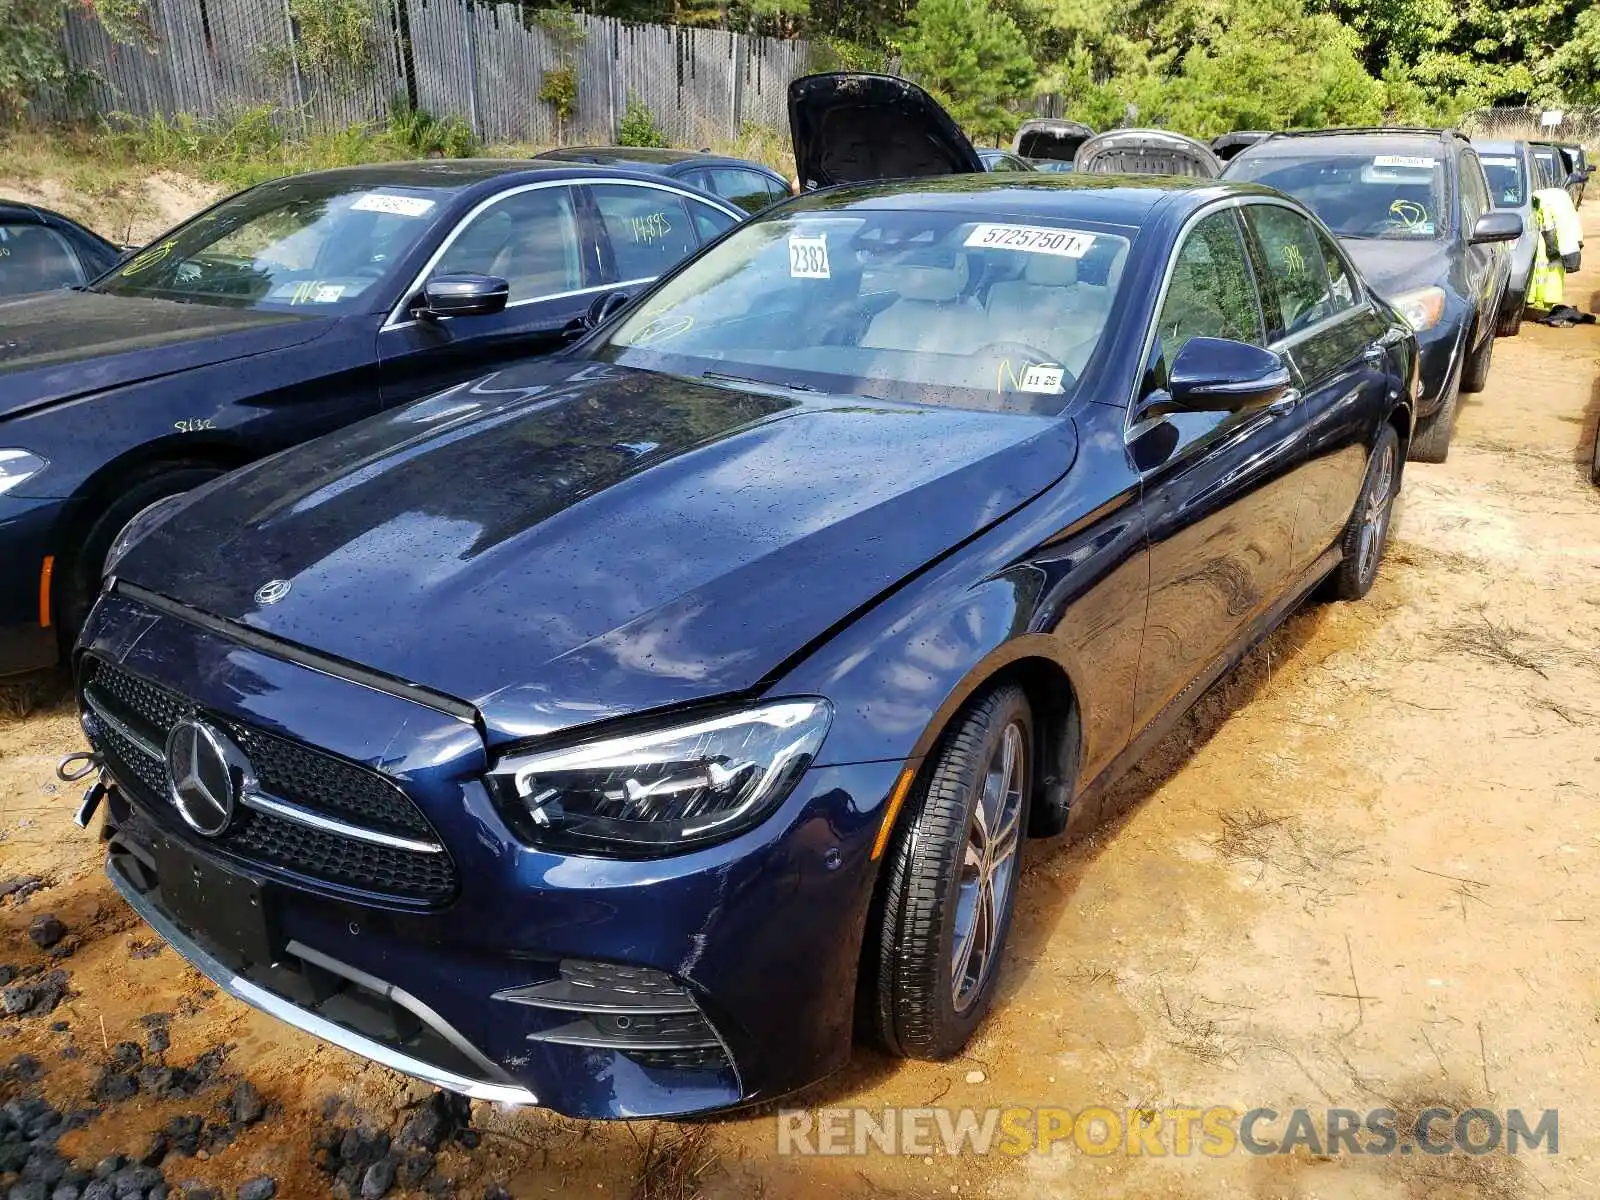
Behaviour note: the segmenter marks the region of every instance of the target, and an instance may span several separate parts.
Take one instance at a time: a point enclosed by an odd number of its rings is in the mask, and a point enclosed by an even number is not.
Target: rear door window
[[[0,296],[14,296],[85,283],[85,275],[76,253],[62,235],[45,226],[31,223],[0,224]]]
[[[757,213],[773,202],[768,180],[758,172],[733,168],[713,168],[709,171],[711,191],[750,213]]]
[[[655,187],[618,184],[594,184],[591,189],[599,216],[612,250],[616,277],[606,282],[623,282],[653,278],[665,272],[698,247],[699,237],[678,193]]]

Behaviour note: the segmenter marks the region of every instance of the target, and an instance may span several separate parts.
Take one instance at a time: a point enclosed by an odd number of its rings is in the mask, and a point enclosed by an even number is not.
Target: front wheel
[[[1409,449],[1408,458],[1413,461],[1442,464],[1447,458],[1454,427],[1459,394],[1460,370],[1459,364],[1451,373],[1445,384],[1444,395],[1439,407],[1433,414],[1417,421],[1414,436]]]
[[[887,863],[877,960],[876,1014],[879,1037],[892,1052],[915,1059],[942,1060],[964,1048],[991,1005],[1015,900],[1033,780],[1033,722],[1027,698],[1019,687],[1003,684],[972,705],[940,743],[918,807],[895,834]]]
[[[1461,374],[1460,391],[1467,394],[1481,393],[1486,387],[1492,359],[1496,333],[1491,332],[1477,349],[1469,355]]]
[[[1334,599],[1353,600],[1364,598],[1372,587],[1386,547],[1394,501],[1398,493],[1401,475],[1398,435],[1392,426],[1384,424],[1372,452],[1361,493],[1340,541],[1342,559],[1331,578],[1331,591]]]
[[[100,588],[107,553],[125,528],[152,506],[207,482],[225,473],[219,466],[190,463],[157,465],[130,479],[125,490],[110,502],[88,529],[79,544],[78,552],[64,578],[58,577],[58,630],[64,654],[68,652]]]

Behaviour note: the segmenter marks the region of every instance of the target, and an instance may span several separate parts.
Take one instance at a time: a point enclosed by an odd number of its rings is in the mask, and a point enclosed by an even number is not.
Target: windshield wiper
[[[822,389],[806,384],[798,383],[777,382],[729,373],[709,371],[702,374],[701,378],[764,387],[770,387],[793,391],[812,393],[820,393]]]

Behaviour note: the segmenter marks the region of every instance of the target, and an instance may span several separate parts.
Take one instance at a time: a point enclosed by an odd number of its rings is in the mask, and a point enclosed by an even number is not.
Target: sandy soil
[[[1585,474],[1600,407],[1600,329],[1529,326],[1499,345],[1489,391],[1466,401],[1448,464],[1410,466],[1389,556],[1374,594],[1363,604],[1306,608],[1228,677],[1121,789],[1122,815],[1085,844],[1031,846],[1001,1003],[963,1059],[940,1065],[895,1063],[862,1049],[849,1070],[796,1101],[808,1105],[1106,1105],[1114,1109],[1468,1106],[1560,1110],[1560,1153],[1483,1157],[1091,1157],[1065,1144],[1046,1156],[779,1158],[771,1113],[691,1125],[581,1125],[538,1112],[477,1111],[482,1146],[447,1150],[438,1168],[474,1197],[496,1181],[516,1195],[793,1196],[1092,1196],[1359,1200],[1600,1196],[1600,980],[1600,818],[1596,731],[1600,729],[1600,496]],[[0,901],[0,964],[42,961],[23,931],[39,913],[55,912],[69,925],[71,997],[49,1020],[0,1021],[0,1064],[17,1051],[37,1054],[50,1073],[35,1088],[63,1105],[81,1105],[111,1044],[142,1035],[141,1014],[169,1012],[173,1062],[227,1042],[229,1067],[259,1085],[274,1111],[228,1148],[168,1172],[222,1183],[269,1171],[289,1197],[327,1194],[308,1157],[326,1095],[340,1096],[381,1125],[425,1091],[217,996],[169,950],[150,956],[151,937],[101,880],[96,842],[66,820],[75,797],[53,781],[55,758],[80,744],[74,719],[45,682],[5,694],[14,711],[0,716],[0,875],[41,874],[50,885],[21,904]],[[150,1130],[200,1103],[140,1100],[117,1107],[63,1143],[80,1157],[143,1145]],[[1600,270],[1569,279],[1569,299],[1592,306]]]
[[[102,236],[118,244],[142,245],[214,201],[225,191],[220,186],[200,181],[173,171],[160,170],[132,183],[113,183],[92,194],[76,189],[59,179],[47,177],[29,178],[7,175],[0,166],[0,198],[48,207],[93,229]]]

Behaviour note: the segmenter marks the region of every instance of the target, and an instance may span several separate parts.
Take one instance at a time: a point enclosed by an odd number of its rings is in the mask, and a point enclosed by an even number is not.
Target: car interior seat
[[[899,297],[872,319],[860,342],[862,348],[945,354],[971,353],[983,343],[983,311],[966,293],[971,274],[966,254],[922,249],[910,253],[885,274],[885,283],[891,282]]]

